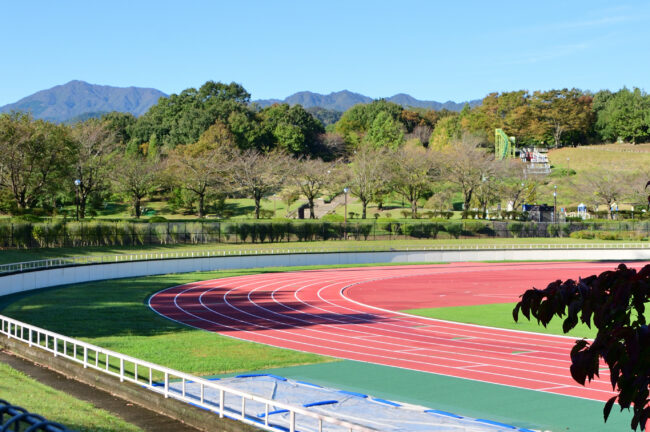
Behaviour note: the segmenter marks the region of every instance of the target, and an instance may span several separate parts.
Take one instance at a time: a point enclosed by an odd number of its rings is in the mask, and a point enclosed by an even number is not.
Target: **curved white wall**
[[[346,252],[285,255],[267,255],[172,259],[100,264],[59,268],[21,273],[0,277],[0,295],[4,295],[46,287],[100,280],[174,273],[185,273],[197,271],[210,271],[224,269],[343,264],[386,263],[444,262],[522,260],[520,261],[551,260],[563,261],[570,260],[650,260],[650,249],[549,249],[509,250],[460,250],[426,251],[372,252]]]

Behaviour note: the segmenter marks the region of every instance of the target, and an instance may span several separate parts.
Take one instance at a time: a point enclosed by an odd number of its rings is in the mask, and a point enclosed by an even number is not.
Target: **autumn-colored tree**
[[[445,117],[438,121],[429,139],[429,147],[436,150],[442,150],[448,147],[451,143],[460,139],[462,135],[462,128],[460,123],[460,119],[458,115],[451,115]]]
[[[565,89],[560,90],[538,91],[533,94],[532,104],[537,116],[541,119],[545,126],[547,132],[551,134],[555,147],[561,146],[561,140],[564,133],[577,130],[587,130],[592,120],[592,97],[575,88],[571,89]]]
[[[580,186],[581,190],[587,198],[586,199],[598,204],[603,204],[607,207],[610,220],[612,217],[612,204],[631,192],[631,179],[623,172],[615,167],[610,167],[610,169],[604,170],[586,172],[583,177],[583,182]]]
[[[306,159],[300,161],[294,171],[293,179],[296,186],[303,196],[307,199],[310,211],[310,218],[315,219],[314,205],[314,201],[333,180],[332,171],[336,168],[331,164],[326,163],[319,159]]]
[[[500,186],[502,197],[512,204],[513,210],[517,211],[522,204],[535,202],[536,197],[536,192],[539,185],[539,177],[543,177],[543,175],[538,176],[524,173],[524,167],[522,162],[517,159],[505,159],[501,165],[502,180]]]
[[[465,134],[461,139],[455,141],[445,149],[440,152],[441,168],[441,174],[443,178],[459,186],[464,198],[464,209],[469,209],[474,192],[481,185],[484,180],[493,176],[496,170],[496,165],[493,155],[489,153],[484,149],[480,147],[481,138],[473,135]]]
[[[198,203],[198,217],[204,217],[206,197],[219,186],[225,187],[227,174],[229,169],[229,161],[235,146],[233,136],[224,124],[217,122],[201,135],[196,143],[180,146],[170,152],[167,163],[174,180],[191,193],[196,196]]]
[[[255,204],[255,218],[259,219],[260,214],[261,202],[263,198],[272,194],[280,189],[287,177],[291,175],[292,164],[286,154],[278,151],[263,153],[253,150],[247,150],[236,154],[232,158],[229,168],[229,177],[234,187],[253,199]]]
[[[367,206],[385,186],[387,178],[388,151],[384,146],[376,149],[368,145],[361,145],[351,159],[345,170],[345,183],[350,189],[350,193],[361,201],[362,207],[362,218],[365,219],[367,212]]]
[[[159,184],[160,179],[161,165],[159,161],[154,159],[150,159],[139,156],[115,155],[112,160],[111,178],[121,192],[131,200],[133,208],[133,213],[137,219],[142,215],[142,206],[143,200],[153,192]]]
[[[433,177],[437,174],[433,157],[434,152],[428,150],[414,142],[410,142],[389,155],[392,162],[390,165],[389,178],[391,189],[400,195],[410,203],[412,218],[417,218],[418,202],[430,188]]]

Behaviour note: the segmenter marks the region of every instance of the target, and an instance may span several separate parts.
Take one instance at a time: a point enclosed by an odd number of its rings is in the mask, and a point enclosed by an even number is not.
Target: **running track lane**
[[[210,280],[169,288],[153,295],[148,303],[154,311],[172,320],[197,328],[248,341],[335,357],[379,364],[528,389],[603,401],[613,395],[607,369],[601,371],[601,378],[583,387],[574,382],[569,373],[569,352],[574,342],[573,338],[528,333],[456,323],[407,315],[395,311],[416,308],[514,302],[529,287],[543,288],[554,279],[576,278],[616,268],[614,263],[462,263],[434,265],[350,268],[262,274]]]

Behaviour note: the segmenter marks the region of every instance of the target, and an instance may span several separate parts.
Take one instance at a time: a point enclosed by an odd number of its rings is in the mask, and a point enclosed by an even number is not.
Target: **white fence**
[[[172,398],[199,406],[218,414],[220,418],[227,417],[271,431],[286,431],[285,427],[270,424],[269,412],[280,409],[288,412],[288,427],[290,432],[301,429],[301,422],[309,421],[317,424],[317,431],[332,430],[332,426],[339,430],[371,432],[377,430],[364,427],[305,409],[226,387],[215,382],[112,351],[46,330],[0,315],[0,333],[11,339],[16,339],[32,347],[52,353],[54,357],[61,357],[106,374],[119,378],[120,382],[130,382],[162,395],[166,398]],[[254,401],[265,405],[265,414],[255,419],[246,410],[246,401]],[[186,393],[185,388],[189,381],[200,385],[200,395],[196,397]],[[219,399],[216,404],[207,400],[203,395],[209,389],[219,392]],[[237,407],[224,403],[228,397],[237,397],[240,401]],[[181,382],[180,390],[170,389],[170,382]]]
[[[380,247],[373,245],[349,247],[289,248],[267,248],[235,250],[231,249],[167,252],[145,253],[110,255],[62,257],[6,264],[0,265],[0,275],[4,274],[53,268],[84,265],[141,261],[158,260],[240,256],[305,254],[359,252],[380,252],[385,251],[398,252],[421,251],[451,251],[474,250],[556,250],[579,249],[650,249],[650,243],[613,243],[537,244],[456,244],[452,245]]]
[[[585,260],[608,259],[627,260],[650,259],[650,245],[643,243],[577,243],[573,244],[445,245],[422,247],[387,248],[383,252],[374,247],[340,248],[272,248],[252,250],[226,250],[149,253],[48,259],[0,266],[0,295],[62,284],[104,279],[190,271],[289,265],[428,262],[507,260],[580,259]],[[304,422],[314,423],[318,431],[330,430],[369,431],[373,430],[303,408],[282,403],[223,386],[218,383],[131,357],[52,332],[0,315],[0,333],[23,342],[36,349],[41,349],[92,369],[119,378],[120,382],[130,382],[162,395],[196,405],[216,413],[221,417],[228,417],[271,431],[304,429]],[[270,424],[268,412],[271,408],[285,410],[288,414],[287,425]],[[265,405],[265,415],[252,416],[246,409],[247,400]],[[190,395],[184,390],[189,381],[200,384],[200,396]],[[219,400],[215,403],[203,398],[206,390],[219,392]],[[239,398],[238,409],[233,408],[232,398]]]

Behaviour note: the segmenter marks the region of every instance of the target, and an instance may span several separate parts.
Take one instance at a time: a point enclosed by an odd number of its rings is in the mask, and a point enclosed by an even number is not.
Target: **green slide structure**
[[[506,133],[501,129],[497,128],[499,129],[495,129],[495,160],[501,160],[515,156],[515,137],[508,137]]]

